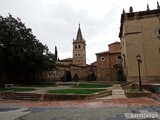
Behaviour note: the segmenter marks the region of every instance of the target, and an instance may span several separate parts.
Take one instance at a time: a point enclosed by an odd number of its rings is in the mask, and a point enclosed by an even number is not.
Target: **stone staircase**
[[[114,84],[113,87],[112,89],[111,87],[112,91],[111,96],[107,96],[100,98],[97,99],[113,99],[126,98],[125,93],[120,84]]]
[[[125,98],[126,98],[124,91],[121,86],[120,84],[114,84],[113,86],[112,95],[112,99]]]
[[[32,93],[20,93],[8,92],[10,93],[5,93],[4,97],[2,98],[4,99],[17,100],[24,100],[35,101],[39,99],[39,98],[38,94]]]

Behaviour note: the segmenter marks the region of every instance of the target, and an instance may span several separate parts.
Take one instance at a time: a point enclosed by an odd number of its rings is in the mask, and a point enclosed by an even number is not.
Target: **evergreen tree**
[[[58,60],[58,55],[57,46],[55,46],[55,58],[57,62]]]

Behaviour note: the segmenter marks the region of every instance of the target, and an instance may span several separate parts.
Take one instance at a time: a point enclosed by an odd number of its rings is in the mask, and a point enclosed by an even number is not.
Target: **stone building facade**
[[[67,73],[65,72],[70,72],[71,74],[71,76],[74,80],[75,75],[78,75],[79,79],[84,80],[93,73],[96,75],[96,66],[95,64],[87,65],[86,62],[86,43],[82,35],[81,29],[80,27],[80,23],[79,26],[77,33],[76,39],[73,39],[72,47],[73,49],[72,54],[73,52],[73,58],[68,58],[58,61],[56,64],[57,72],[58,70],[61,74],[58,76],[62,77]]]
[[[121,51],[120,42],[115,42],[113,43],[108,45],[109,49],[109,51],[99,52],[101,53],[96,53],[97,61],[97,77],[99,80],[103,80],[112,81],[118,80],[118,78],[121,74],[122,73],[121,70],[122,72],[121,65]]]
[[[81,29],[79,23],[79,29],[78,27],[77,35],[75,40],[73,39],[72,47],[73,49],[72,54],[73,52],[73,58],[66,58],[56,62],[56,68],[54,70],[50,71],[46,71],[37,75],[37,77],[47,80],[58,80],[65,79],[67,82],[67,78],[66,80],[65,76],[68,73],[72,74],[71,75],[72,80],[74,80],[76,75],[78,76],[79,80],[86,80],[90,78],[91,74],[95,73],[94,74],[96,77],[96,72],[97,66],[96,68],[96,63],[94,63],[90,65],[86,64],[86,43],[82,35]]]
[[[106,51],[99,53],[96,54],[97,58],[97,61],[93,63],[89,64],[91,65],[86,64],[86,43],[82,35],[81,29],[79,24],[78,32],[77,30],[77,35],[75,41],[73,38],[73,42],[72,47],[73,49],[72,54],[73,52],[73,58],[67,58],[56,62],[56,68],[54,69],[56,70],[43,72],[42,77],[45,79],[56,80],[60,80],[61,78],[66,79],[64,78],[67,73],[70,72],[73,81],[76,75],[78,75],[79,80],[89,80],[93,74],[97,77],[97,80],[108,81],[112,81],[119,80],[119,76],[120,78],[122,74],[121,60],[121,51],[120,42],[115,42],[108,45],[109,49],[109,51]]]
[[[138,70],[136,56],[138,54],[142,55],[141,56],[142,63],[140,64],[141,68],[141,74],[143,83],[144,82],[151,82],[160,80],[160,8],[158,3],[157,5],[157,9],[153,10],[149,10],[149,5],[146,11],[133,12],[133,8],[131,7],[130,6],[130,11],[129,13],[125,13],[124,9],[123,12],[121,16],[121,21],[119,37],[120,37],[122,49],[121,51],[122,53],[122,57],[124,73],[128,81],[134,81],[138,80]]]
[[[86,66],[86,44],[84,39],[83,38],[81,31],[80,24],[79,25],[79,26],[77,34],[76,40],[73,39],[73,64],[75,65]]]

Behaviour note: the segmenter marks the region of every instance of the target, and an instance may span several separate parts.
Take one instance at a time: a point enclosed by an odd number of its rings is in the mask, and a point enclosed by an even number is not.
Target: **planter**
[[[140,91],[135,91],[135,92],[130,90],[126,90],[125,93],[126,96],[130,98],[131,97],[150,97],[151,96],[151,92],[144,90],[142,92]]]
[[[87,100],[94,99],[100,97],[107,96],[111,95],[111,90],[107,90],[105,91],[99,92],[92,94],[44,94],[43,96],[43,100]]]

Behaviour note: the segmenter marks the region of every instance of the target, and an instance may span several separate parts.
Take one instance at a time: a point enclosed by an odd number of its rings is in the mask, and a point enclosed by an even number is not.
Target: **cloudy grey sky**
[[[17,17],[21,18],[22,22],[26,24],[27,27],[32,28],[33,33],[42,43],[47,45],[50,51],[54,53],[55,44],[58,48],[58,52],[60,60],[61,59],[72,57],[72,46],[73,38],[76,38],[78,28],[78,24],[80,23],[83,37],[86,41],[87,47],[86,45],[87,55],[87,63],[90,63],[96,61],[95,53],[102,52],[108,50],[108,44],[119,40],[118,36],[119,32],[120,22],[120,16],[124,8],[127,13],[129,11],[129,7],[132,6],[134,11],[143,11],[147,9],[147,5],[148,3],[151,9],[156,9],[157,5],[157,0],[0,0],[0,15],[7,17],[9,12],[13,17]]]

